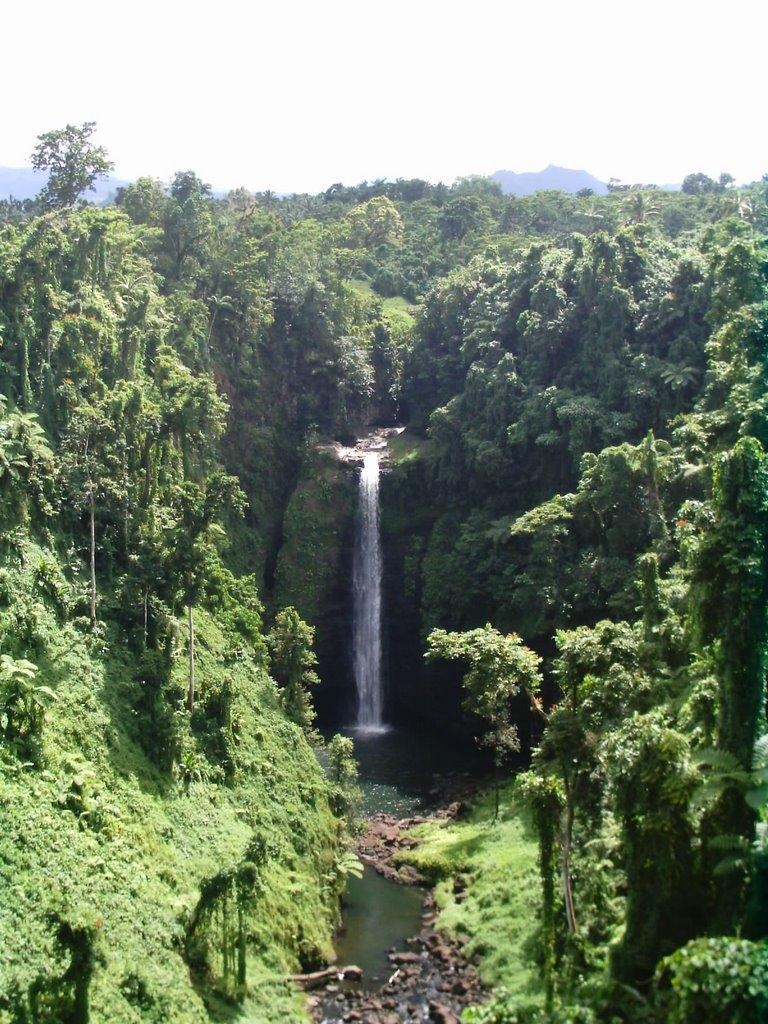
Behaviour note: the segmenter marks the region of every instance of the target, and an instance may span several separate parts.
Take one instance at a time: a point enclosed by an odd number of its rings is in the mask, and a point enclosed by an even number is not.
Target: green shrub
[[[768,1020],[768,943],[754,943],[733,937],[713,937],[693,940],[660,962],[656,977],[660,1018],[667,1024],[766,1024]]]

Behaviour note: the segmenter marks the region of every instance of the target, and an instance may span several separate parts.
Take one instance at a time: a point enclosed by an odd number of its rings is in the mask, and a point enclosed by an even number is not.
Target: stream
[[[344,1024],[349,1021],[388,1024],[421,1021],[458,1021],[459,1006],[451,1016],[456,993],[464,994],[477,987],[473,969],[466,964],[469,980],[465,980],[457,959],[460,954],[431,930],[435,916],[428,890],[388,880],[367,863],[362,878],[350,877],[342,905],[342,925],[335,941],[338,966],[355,965],[363,970],[363,981],[332,984],[312,1000],[314,1020],[323,1024]],[[348,729],[354,739],[363,796],[362,810],[366,818],[386,814],[394,820],[431,812],[445,796],[447,787],[459,786],[479,763],[476,753],[428,735],[393,729]]]

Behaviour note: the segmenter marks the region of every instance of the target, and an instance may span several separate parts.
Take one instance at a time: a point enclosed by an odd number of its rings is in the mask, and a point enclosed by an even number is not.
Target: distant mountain
[[[584,170],[577,170],[550,165],[541,171],[520,173],[504,170],[500,170],[491,175],[491,178],[499,183],[504,194],[511,195],[526,196],[542,190],[558,190],[573,194],[584,188],[591,188],[596,194],[603,195],[607,193],[607,184],[599,180]]]
[[[42,172],[37,172],[29,168],[14,168],[0,167],[0,199],[6,199],[12,196],[16,199],[21,200],[33,198],[41,191],[47,179],[47,175]],[[97,203],[102,203],[113,197],[117,189],[129,183],[125,180],[110,176],[96,182],[95,190],[85,194],[85,198]]]

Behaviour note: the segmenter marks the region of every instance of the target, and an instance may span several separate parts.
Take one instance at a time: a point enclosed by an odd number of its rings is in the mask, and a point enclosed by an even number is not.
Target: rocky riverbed
[[[334,979],[308,1001],[313,1019],[318,1024],[345,1024],[350,1021],[365,1024],[398,1024],[421,1021],[437,1024],[458,1024],[463,1007],[482,1001],[486,995],[476,969],[464,952],[468,937],[460,936],[453,940],[434,930],[437,915],[433,896],[427,893],[424,900],[420,932],[405,941],[403,949],[392,948],[389,953],[391,973],[387,981],[377,989],[366,988],[365,982]],[[416,843],[409,830],[428,819],[418,815],[403,819],[377,813],[371,819],[358,844],[358,853],[362,860],[386,877],[401,884],[418,885],[425,882],[411,865],[395,862],[395,854],[413,847]],[[461,804],[455,803],[435,813],[443,817],[456,816]]]

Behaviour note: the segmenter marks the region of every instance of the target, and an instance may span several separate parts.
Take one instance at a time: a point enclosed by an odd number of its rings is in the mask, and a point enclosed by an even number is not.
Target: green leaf
[[[749,806],[755,810],[761,810],[764,806],[768,806],[768,783],[747,791],[745,798]]]

